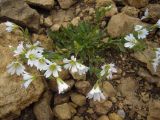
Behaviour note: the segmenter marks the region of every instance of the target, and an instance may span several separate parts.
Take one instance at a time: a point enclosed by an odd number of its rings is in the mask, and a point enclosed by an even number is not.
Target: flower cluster
[[[92,97],[94,101],[98,100],[99,102],[101,99],[105,99],[106,98],[102,91],[101,90],[98,83],[99,82],[98,80],[90,92],[88,93],[87,98],[91,99]],[[100,77],[106,77],[108,79],[112,79],[112,75],[113,73],[117,73],[117,69],[116,69],[114,64],[110,63],[112,64],[106,64],[101,67],[102,69],[100,73]]]
[[[84,65],[77,61],[76,57],[72,55],[71,58],[71,59],[64,58],[63,61],[63,66],[58,65],[55,61],[51,61],[45,58],[43,54],[44,54],[44,48],[41,47],[41,43],[38,41],[32,44],[24,44],[22,41],[13,51],[13,56],[14,56],[16,60],[11,63],[7,66],[7,70],[9,74],[13,75],[15,74],[19,76],[21,75],[23,78],[23,82],[22,87],[27,88],[28,88],[32,81],[36,79],[37,76],[31,74],[27,72],[25,67],[23,64],[23,63],[28,65],[30,67],[34,67],[38,70],[45,74],[43,76],[47,78],[51,78],[53,77],[56,79],[58,87],[59,94],[62,93],[64,93],[69,87],[69,85],[67,84],[60,78],[59,73],[60,72],[64,69],[70,71],[70,73],[78,73],[79,75],[83,75],[87,73],[89,69],[88,67]],[[87,98],[91,99],[92,97],[96,102],[96,100],[100,101],[101,99],[105,99],[105,96],[101,90],[99,84],[99,80],[101,80],[102,77],[104,77],[108,79],[112,79],[112,74],[117,72],[117,71],[114,64],[106,64],[101,67],[102,69],[100,73],[100,79],[98,80],[90,92],[88,93]],[[6,22],[6,26],[7,26],[6,30],[9,32],[11,32],[16,29],[21,28],[15,24],[10,22]]]
[[[43,72],[45,77],[48,78],[52,76],[56,78],[58,86],[60,86],[63,88],[58,87],[59,89],[59,93],[63,93],[69,86],[68,85],[64,83],[62,79],[59,78],[59,73],[62,69],[61,66],[58,65],[54,62],[52,62],[47,59],[43,56],[44,48],[40,47],[41,44],[38,40],[36,43],[32,44],[26,44],[25,47],[22,41],[13,52],[14,52],[14,56],[17,57],[17,56],[22,57],[24,57],[20,59],[24,59],[27,60],[27,65],[31,67],[36,67],[38,71],[39,70]],[[28,87],[33,80],[35,80],[35,76],[32,75],[25,71],[25,68],[20,61],[21,60],[15,60],[17,61],[13,62],[7,66],[8,71],[12,76],[13,74],[22,75],[24,81],[22,86],[25,88],[29,88]],[[65,86],[63,85],[65,84]]]
[[[130,35],[125,36],[125,38],[124,38],[126,42],[124,45],[126,48],[133,48],[141,42],[141,40],[145,39],[149,33],[149,31],[147,29],[140,25],[136,25],[134,28],[134,33],[135,31],[134,35],[133,33],[128,34]]]
[[[71,56],[71,60],[69,60],[65,58],[63,61],[65,63],[64,67],[65,69],[71,71],[69,72],[74,73],[78,72],[80,76],[81,75],[86,74],[86,72],[87,72],[89,68],[83,65],[76,61],[76,58],[73,56]]]
[[[99,84],[95,84],[91,91],[88,93],[87,98],[92,99],[92,97],[94,101],[98,101],[96,100],[100,101],[101,99],[105,100],[106,97],[104,95],[101,90],[99,86]]]
[[[32,44],[26,44],[25,46],[23,42],[21,42],[13,52],[14,54],[13,56],[17,59],[17,57],[21,58],[17,60],[13,62],[7,66],[7,70],[11,75],[16,74],[19,76],[22,75],[23,79],[23,85],[21,85],[25,88],[29,88],[28,87],[32,81],[36,79],[36,77],[25,71],[25,66],[19,61],[23,60],[27,61],[27,65],[31,67],[36,67],[39,71],[43,72],[45,77],[48,78],[52,77],[56,78],[57,83],[58,87],[59,93],[62,93],[68,89],[69,87],[59,76],[59,72],[63,71],[62,70],[62,67],[55,62],[47,59],[43,56],[44,48],[40,47],[41,45],[41,44],[38,40],[36,43]],[[64,69],[68,70],[73,73],[77,72],[79,75],[86,74],[89,68],[84,65],[77,62],[75,57],[73,56],[71,56],[71,60],[66,59],[66,58],[63,60],[64,64]],[[10,22],[6,22],[6,29],[8,32],[12,32],[15,28],[20,28],[15,24]]]
[[[160,20],[158,20],[156,24],[155,24],[149,28],[148,29],[140,25],[136,25],[134,28],[134,32],[129,34],[130,35],[126,35],[124,38],[125,42],[126,41],[124,45],[124,47],[129,48],[131,49],[136,47],[139,46],[141,47],[143,42],[145,41],[143,41],[147,36],[148,34],[149,36],[149,31],[152,31],[153,28],[160,28]],[[149,17],[148,8],[145,13],[145,16],[141,18],[144,19]]]
[[[112,64],[106,64],[101,67],[102,68],[102,72],[101,70],[100,75],[103,76],[101,77],[106,76],[107,79],[112,79],[112,75],[113,73],[117,73],[117,69],[116,69],[114,64],[110,63]]]

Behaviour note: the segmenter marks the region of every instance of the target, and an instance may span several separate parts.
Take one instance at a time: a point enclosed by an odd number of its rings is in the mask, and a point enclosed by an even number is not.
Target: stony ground
[[[108,97],[106,101],[96,102],[86,99],[86,95],[91,88],[93,83],[88,76],[85,80],[83,76],[79,81],[77,78],[73,77],[66,71],[61,73],[62,78],[71,86],[69,91],[61,95],[57,94],[57,88],[55,80],[45,80],[41,78],[33,83],[28,90],[21,89],[21,84],[20,79],[15,76],[12,78],[6,74],[6,65],[13,59],[9,50],[8,45],[16,46],[21,39],[20,32],[18,31],[11,33],[6,33],[5,28],[4,21],[9,20],[23,27],[28,27],[32,35],[32,41],[37,40],[41,41],[44,48],[48,50],[52,50],[54,46],[52,40],[49,39],[46,34],[46,30],[50,27],[53,31],[57,31],[61,26],[65,27],[70,23],[76,26],[80,20],[87,20],[92,21],[96,6],[97,7],[112,4],[112,9],[106,13],[105,18],[102,20],[101,25],[102,29],[107,27],[106,35],[106,39],[110,36],[114,38],[126,35],[132,31],[134,26],[138,24],[143,25],[155,24],[159,18],[160,19],[160,0],[83,0],[36,0],[4,0],[0,2],[0,62],[3,64],[0,64],[0,119],[3,120],[160,120],[160,67],[156,73],[153,73],[153,69],[150,62],[154,55],[151,49],[160,45],[160,30],[155,30],[149,35],[147,39],[148,48],[142,52],[124,54],[113,50],[106,51],[106,62],[114,62],[118,68],[118,74],[114,75],[112,80],[103,82],[102,88],[104,92]],[[150,18],[142,21],[140,19],[144,14],[145,8],[149,9]]]

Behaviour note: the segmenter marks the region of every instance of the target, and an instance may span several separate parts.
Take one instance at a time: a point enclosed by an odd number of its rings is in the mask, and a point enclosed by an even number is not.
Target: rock
[[[148,71],[142,68],[140,68],[138,72],[138,75],[145,79],[147,82],[152,83],[156,83],[157,86],[160,87],[160,81],[159,80],[160,78],[156,76],[152,76]]]
[[[112,102],[110,101],[103,101],[99,102],[95,101],[94,103],[93,101],[93,108],[95,112],[99,115],[105,115],[106,114],[111,110],[112,106]]]
[[[64,80],[68,80],[70,77],[69,71],[67,70],[62,70],[59,74],[60,78]]]
[[[93,0],[84,0],[84,3],[89,4],[93,4],[97,1]]]
[[[74,79],[78,81],[81,80],[86,80],[86,74],[80,75],[77,73],[70,73]]]
[[[71,102],[67,103],[74,108],[77,108],[79,106],[75,104],[76,103]]]
[[[84,120],[83,117],[75,116],[74,116],[73,120]]]
[[[61,25],[59,24],[54,24],[51,28],[52,31],[58,31],[60,29]]]
[[[131,6],[133,6],[137,8],[141,8],[146,6],[149,2],[149,0],[124,0]]]
[[[53,119],[53,115],[52,110],[50,106],[50,101],[52,97],[52,93],[48,92],[45,92],[43,96],[40,100],[41,101],[38,101],[35,105],[34,103],[34,108],[33,108],[35,116],[36,116],[37,120],[52,120]]]
[[[71,113],[71,116],[74,116],[77,112],[75,108],[74,109],[73,105],[69,104]]]
[[[0,77],[0,119],[4,119],[3,118],[7,120],[7,116],[8,117],[11,119],[13,119],[19,115],[21,111],[22,110],[34,102],[38,101],[39,98],[44,90],[44,85],[42,79],[43,78],[38,77],[37,79],[33,81],[27,89],[22,88],[22,79],[24,79],[20,76],[16,76],[16,75],[11,76],[7,73],[6,66],[12,62],[13,60],[13,56],[12,52],[8,46],[11,45],[16,48],[19,43],[19,41],[23,40],[21,31],[16,30],[15,32],[7,33],[5,29],[7,29],[6,28],[5,24],[1,23],[0,26],[0,63],[1,61],[0,70],[1,68]],[[38,74],[34,69],[30,69],[29,73],[30,72],[32,74]]]
[[[119,109],[117,112],[117,113],[121,118],[125,118],[126,115],[124,110],[123,109]]]
[[[90,107],[87,111],[87,113],[92,114],[94,113],[93,109],[91,108]]]
[[[123,120],[118,114],[114,113],[111,113],[107,116],[109,116],[109,120]]]
[[[110,17],[118,13],[117,7],[116,6],[114,2],[115,1],[109,0],[96,0],[96,7],[103,7],[101,6],[105,7],[111,5],[112,7],[108,12],[107,10],[105,16],[108,17]]]
[[[48,39],[47,35],[41,34],[32,34],[31,38],[32,36],[32,40],[33,42],[40,41],[42,46],[45,50],[50,50],[48,51],[53,50],[53,45],[54,47],[53,42],[49,37]]]
[[[104,115],[103,115],[99,117],[98,120],[109,120],[108,116]]]
[[[69,94],[56,94],[54,97],[54,103],[55,105],[65,103],[67,103],[69,100],[70,99]]]
[[[149,105],[149,114],[147,118],[147,120],[160,120],[160,115],[159,117],[160,111],[160,101],[158,100],[153,100],[155,101],[151,101]]]
[[[68,91],[71,90],[75,83],[76,82],[72,79],[64,81],[69,85]]]
[[[44,23],[44,15],[40,15],[40,25],[42,25],[43,27]]]
[[[71,119],[71,112],[69,104],[65,103],[60,105],[55,106],[54,111],[55,111],[55,115],[59,118],[58,119],[62,120],[66,120]]]
[[[57,83],[55,79],[51,79],[48,81],[48,85],[51,90],[55,92],[59,91],[58,90],[57,85]]]
[[[137,19],[138,15],[138,12],[139,14],[140,10],[134,7],[128,6],[126,6],[122,8],[122,12],[126,14],[127,15],[131,16],[132,17],[136,17]]]
[[[58,0],[59,3],[62,9],[67,9],[71,7],[71,6],[77,2],[77,0]]]
[[[54,2],[54,0],[26,0],[26,2],[30,5],[42,7],[42,8],[47,9],[49,10],[53,8]]]
[[[28,27],[34,30],[39,30],[40,18],[40,16],[36,10],[30,8],[24,1],[25,0],[2,0],[4,1],[0,1],[0,19],[5,19],[3,18],[11,20],[18,24]]]
[[[71,99],[73,102],[74,103],[79,106],[82,106],[86,104],[86,97],[80,94],[76,93],[72,93],[71,95]]]
[[[44,25],[47,27],[51,27],[53,25],[51,17],[50,16],[45,18],[44,19]]]
[[[148,46],[144,51],[133,53],[135,54],[132,54],[133,57],[143,63],[145,63],[148,69],[151,73],[152,75],[156,75],[160,77],[160,66],[157,67],[157,71],[155,73],[153,67],[151,60],[152,61],[154,57],[155,59],[155,53],[153,49],[156,48],[158,48],[158,44],[156,43],[151,42],[147,42],[147,46]]]
[[[123,13],[119,13],[119,14],[112,16],[112,17],[109,22],[107,28],[108,34],[112,37],[114,38],[123,36],[128,34],[134,30],[134,26],[137,25],[141,25],[145,26],[144,25],[141,21],[141,20],[137,18],[131,17]]]
[[[138,86],[136,85],[138,84],[135,79],[134,79],[130,77],[126,78],[122,78],[121,80],[121,84],[119,85],[119,89],[122,95],[125,97],[133,96],[135,92],[136,91]]]
[[[90,91],[91,86],[89,82],[87,81],[77,81],[75,84],[75,86],[79,93],[85,94],[88,93],[89,89]]]
[[[104,92],[105,92],[108,97],[112,97],[116,96],[116,91],[112,85],[112,83],[111,85],[108,81],[104,81],[102,87],[104,88],[102,88]]]
[[[150,4],[145,7],[148,8],[149,14],[149,18],[153,21],[151,22],[156,23],[160,18],[160,13],[157,11],[160,11],[160,4]]]
[[[144,107],[147,105],[145,104],[140,100],[139,101],[139,97],[137,97],[136,91],[138,90],[140,86],[137,81],[137,80],[131,77],[126,77],[128,78],[122,78],[120,81],[120,83],[118,87],[119,92],[120,90],[121,96],[125,98],[123,102],[124,105],[128,105],[131,106],[132,110],[132,112],[131,110],[132,114],[138,113],[142,112],[141,113],[145,114],[144,110],[145,111],[144,109],[143,111],[143,107]]]
[[[71,21],[74,17],[74,10],[75,9],[71,8],[67,10],[60,10],[62,9],[58,10],[54,10],[51,12],[53,25],[52,28],[54,25],[54,29],[57,28],[55,29],[59,29],[59,27],[63,26],[67,26],[65,24]]]
[[[77,113],[81,115],[81,114],[85,114],[87,111],[87,106],[80,106],[82,107],[78,107]]]
[[[75,17],[71,22],[72,25],[74,26],[78,26],[80,19],[80,17]]]

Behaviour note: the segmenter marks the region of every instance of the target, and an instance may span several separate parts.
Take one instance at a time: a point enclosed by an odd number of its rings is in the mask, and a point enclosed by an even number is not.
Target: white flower
[[[62,70],[61,67],[62,66],[60,66],[53,62],[54,63],[50,62],[47,68],[47,70],[44,75],[45,75],[46,78],[50,77],[52,75],[57,78],[59,76],[58,72]]]
[[[112,5],[110,5],[106,7],[105,8],[106,11],[111,9],[112,7]]]
[[[42,45],[41,44],[41,42],[37,41],[32,45],[30,44],[26,44],[26,47],[31,50],[36,50],[38,52],[43,53],[44,48],[38,46]]]
[[[149,33],[147,29],[144,28],[144,29],[138,31],[138,38],[141,39],[145,39]]]
[[[24,82],[22,86],[23,87],[26,89],[26,87],[27,89],[30,84],[35,78],[35,77],[26,72],[25,71],[23,75],[22,73],[23,78],[23,82]]]
[[[87,98],[92,99],[92,97],[94,101],[98,100],[99,102],[101,99],[105,100],[105,96],[104,95],[100,89],[99,85],[96,84],[92,89],[87,95]]]
[[[71,60],[69,60],[65,58],[63,61],[65,63],[64,68],[69,70],[73,73],[79,72],[77,73],[81,74],[79,75],[86,74],[86,72],[87,72],[89,68],[77,62],[75,57],[73,56],[71,56]]]
[[[8,73],[12,74],[11,75],[15,74],[20,75],[23,73],[24,73],[25,68],[21,63],[17,62],[13,62],[7,66],[7,69]]]
[[[130,34],[128,35],[124,38],[127,42],[123,45],[127,48],[133,48],[138,42],[134,36],[132,35],[134,34]]]
[[[147,8],[144,13],[144,16],[142,16],[141,20],[148,18],[149,18],[149,9]]]
[[[155,54],[155,58],[154,58],[152,63],[155,73],[157,70],[157,68],[160,63],[160,48],[156,48]]]
[[[79,76],[80,75],[82,75],[87,73],[89,69],[89,68],[81,64],[78,64],[79,71],[78,69]]]
[[[13,23],[8,21],[6,23],[5,21],[6,28],[7,33],[8,32],[12,32],[16,25]]]
[[[29,50],[26,54],[25,56],[28,60],[27,64],[31,66],[32,68],[32,66],[37,64],[37,59],[41,58],[42,56],[42,54],[35,50]]]
[[[23,42],[21,42],[17,47],[15,51],[14,49],[14,54],[15,52],[14,56],[20,55],[24,53],[25,51],[23,44]]]
[[[64,82],[61,78],[57,78],[57,82],[59,94],[64,93],[69,87],[69,85]]]
[[[156,58],[159,58],[160,56],[160,48],[157,48],[155,52],[156,54]]]
[[[159,19],[156,24],[157,27],[160,28],[160,19]]]
[[[38,70],[42,71],[43,70],[47,70],[48,66],[47,62],[48,63],[49,63],[51,62],[43,57],[41,59],[40,57],[37,61],[35,65],[36,66]]]
[[[138,34],[138,39],[142,39],[146,38],[149,33],[147,29],[146,28],[142,28],[144,27],[140,25],[136,25],[135,28],[135,30]]]
[[[137,25],[134,27],[135,31],[138,31],[142,29],[144,27],[140,25]]]
[[[160,58],[157,58],[153,59],[152,65],[153,65],[154,72],[158,71],[157,70],[157,68],[160,62]]]
[[[107,75],[105,76],[109,79],[112,79],[112,75],[113,73],[117,73],[117,69],[116,69],[114,64],[110,63],[112,64],[106,64],[101,67],[102,69],[102,71],[100,73],[101,76]]]

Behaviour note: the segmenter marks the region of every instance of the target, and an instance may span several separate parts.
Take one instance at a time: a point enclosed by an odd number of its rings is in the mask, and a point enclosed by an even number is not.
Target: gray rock
[[[160,9],[160,4],[150,4],[145,7],[148,8],[149,14],[149,18],[151,18],[152,22],[156,23],[160,18],[160,11],[159,13]]]
[[[126,6],[122,8],[122,12],[132,17],[136,17],[137,19],[138,15],[138,14],[140,10],[134,7],[128,6]]]
[[[83,95],[76,93],[72,93],[71,95],[71,99],[73,102],[74,103],[79,106],[82,106],[86,104],[86,97]]]
[[[114,113],[111,113],[107,116],[109,116],[109,120],[123,120],[118,114]]]
[[[112,7],[108,12],[107,10],[105,16],[108,17],[110,17],[118,13],[118,10],[113,0],[96,0],[96,7],[103,7],[101,6],[105,7],[111,5]]]
[[[119,109],[117,112],[117,114],[123,118],[125,118],[126,114],[124,110],[123,109]]]
[[[111,109],[113,104],[112,103],[111,101],[103,101],[99,102],[95,101],[94,103],[93,101],[93,108],[95,112],[99,115],[104,115],[108,113]]]
[[[76,89],[77,87],[78,92],[84,94],[88,93],[88,92],[91,87],[90,83],[87,81],[77,81],[75,84]]]
[[[54,111],[55,111],[55,115],[61,120],[66,120],[71,119],[71,112],[69,104],[65,103],[60,105],[55,106]]]
[[[149,116],[148,114],[147,120],[159,120],[160,118],[160,101],[158,100],[153,100],[155,101],[150,101],[149,108]]]
[[[105,92],[108,97],[112,97],[116,96],[116,91],[112,85],[112,84],[107,81],[104,81],[103,84],[102,88],[104,92]]]
[[[152,75],[156,75],[160,77],[160,66],[158,66],[156,73],[153,68],[152,62],[150,62],[154,59],[152,58],[155,58],[155,54],[154,49],[158,47],[158,44],[153,42],[147,42],[147,46],[148,46],[145,50],[141,52],[137,52],[132,55],[133,57],[143,63],[145,63],[148,69],[151,73]]]
[[[63,9],[58,10],[54,10],[51,12],[53,24],[52,29],[53,27],[55,31],[56,28],[56,30],[60,28],[61,26],[65,27],[67,23],[69,23],[74,17],[74,9],[71,8],[67,10],[61,10]]]
[[[24,1],[25,0],[4,0],[0,1],[0,17],[1,21],[3,19],[9,19],[17,23],[18,24],[28,27],[34,30],[38,30],[39,28],[40,21],[40,17],[37,11],[29,7]]]
[[[13,56],[12,52],[8,46],[11,45],[14,47],[17,47],[19,41],[23,40],[21,31],[16,30],[15,32],[9,33],[6,32],[6,27],[3,23],[1,24],[0,25],[0,63],[1,61],[0,68],[1,69],[0,76],[0,119],[5,118],[5,120],[9,117],[11,119],[12,119],[18,115],[20,114],[21,110],[22,110],[34,102],[38,101],[38,100],[42,93],[44,89],[44,85],[42,79],[43,78],[38,77],[37,79],[33,81],[27,89],[22,88],[22,79],[24,79],[20,76],[16,76],[16,75],[11,76],[7,73],[6,68],[7,65],[13,61]],[[36,74],[38,75],[39,73],[32,69],[30,69],[30,73],[32,74]]]
[[[41,99],[40,98],[40,102],[39,100],[36,104],[34,104],[33,110],[35,115],[37,119],[38,120],[52,120],[53,119],[53,115],[52,110],[50,106],[50,102],[52,95],[53,94],[49,92],[45,92]]]
[[[103,115],[99,117],[98,120],[109,120],[108,116],[104,115]]]
[[[141,8],[146,6],[149,2],[149,0],[124,0],[131,6],[133,6],[137,8]]]
[[[71,6],[77,2],[77,0],[58,0],[59,3],[62,9],[67,9],[71,7]]]
[[[54,2],[54,0],[26,0],[26,1],[29,5],[38,6],[46,9],[50,9],[49,10],[53,8]]]
[[[128,34],[134,30],[134,26],[137,25],[144,25],[142,26],[146,25],[142,22],[141,21],[140,19],[129,16],[123,13],[119,13],[119,14],[112,16],[112,17],[109,22],[107,28],[108,34],[112,37],[114,38],[123,36],[127,34]]]

